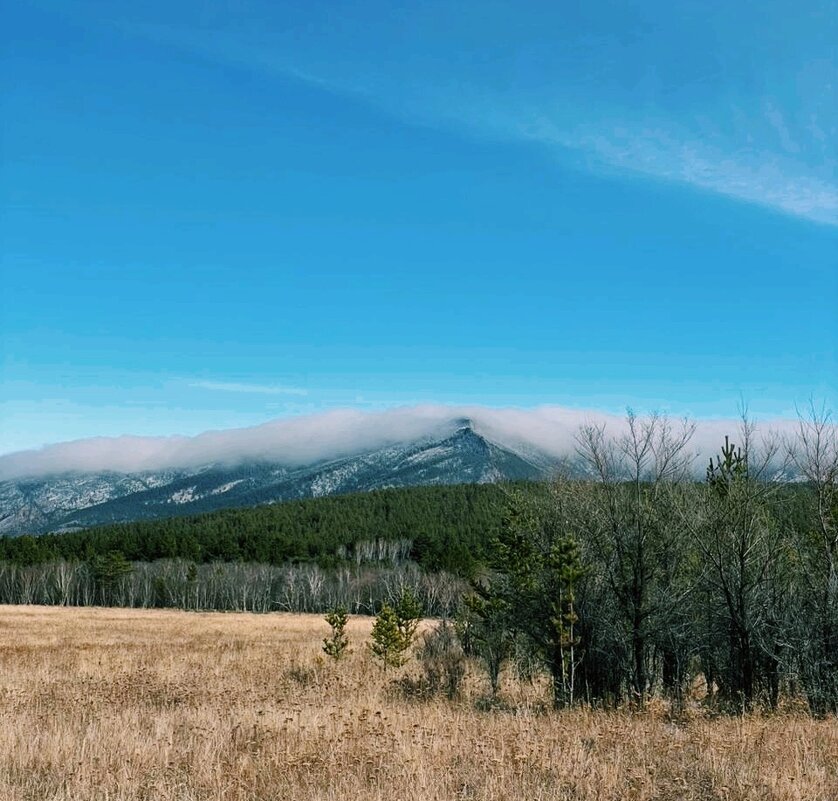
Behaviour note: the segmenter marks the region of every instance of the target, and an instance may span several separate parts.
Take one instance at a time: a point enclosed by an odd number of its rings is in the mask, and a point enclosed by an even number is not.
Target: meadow
[[[323,655],[320,646],[329,628],[318,615],[210,613],[128,609],[4,606],[0,608],[0,798],[4,801],[179,801],[358,800],[513,799],[724,801],[835,801],[838,797],[838,721],[816,720],[792,706],[770,715],[712,716],[696,700],[677,716],[661,701],[642,710],[550,710],[544,687],[505,674],[499,703],[486,704],[487,682],[476,665],[469,665],[459,699],[413,697],[404,690],[419,669],[415,661],[384,674],[366,650],[372,619],[350,618],[351,655],[337,664]]]

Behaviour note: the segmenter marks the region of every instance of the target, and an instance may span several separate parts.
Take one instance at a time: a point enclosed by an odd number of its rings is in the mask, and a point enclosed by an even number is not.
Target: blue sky
[[[525,406],[551,404],[616,411],[628,405],[703,416],[734,415],[741,398],[759,415],[788,415],[812,396],[835,408],[838,397],[838,15],[830,2],[503,3],[45,2],[16,3],[4,15],[2,77],[0,453],[83,436],[184,433],[254,424],[276,417],[345,407],[376,408],[421,402]]]

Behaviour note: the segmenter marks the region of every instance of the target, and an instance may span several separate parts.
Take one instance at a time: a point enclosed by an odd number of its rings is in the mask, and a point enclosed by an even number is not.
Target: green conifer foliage
[[[422,613],[421,605],[410,590],[405,588],[394,606],[383,603],[371,632],[372,642],[369,646],[374,657],[380,661],[383,669],[401,667],[407,660],[407,652],[413,643]]]
[[[115,594],[122,580],[133,572],[133,566],[120,551],[111,551],[103,556],[96,556],[91,563],[91,567],[101,603],[107,605],[113,603]]]
[[[406,661],[403,653],[405,649],[404,642],[398,623],[398,618],[394,609],[389,604],[383,604],[376,619],[371,633],[372,641],[369,646],[373,656],[381,662],[382,669],[386,671],[389,667],[399,667]]]
[[[323,640],[323,651],[337,661],[349,654],[349,638],[345,631],[348,620],[348,614],[346,609],[339,605],[326,614],[325,619],[331,629],[331,635]]]
[[[414,640],[417,628],[423,613],[422,606],[412,591],[408,588],[404,588],[394,608],[396,616],[398,628],[405,646],[404,650],[410,647]]]

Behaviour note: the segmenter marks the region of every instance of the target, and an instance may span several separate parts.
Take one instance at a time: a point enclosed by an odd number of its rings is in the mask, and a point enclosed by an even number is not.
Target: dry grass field
[[[354,653],[338,666],[320,657],[320,640],[329,630],[320,617],[0,606],[0,798],[4,801],[60,801],[146,799],[150,801],[368,799],[593,799],[752,800],[836,801],[838,797],[838,721],[818,721],[790,712],[771,717],[709,718],[696,713],[675,723],[658,707],[639,714],[577,710],[553,714],[534,702],[537,691],[508,681],[503,690],[509,703],[502,709],[482,712],[478,702],[486,687],[476,671],[470,673],[460,702],[406,700],[371,661],[361,643],[370,630],[370,620],[350,620]]]

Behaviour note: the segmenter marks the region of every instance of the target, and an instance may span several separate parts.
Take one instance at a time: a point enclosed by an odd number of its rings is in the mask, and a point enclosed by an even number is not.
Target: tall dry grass
[[[144,799],[159,801],[312,799],[617,799],[837,801],[838,797],[838,722],[813,720],[801,714],[710,719],[699,714],[672,723],[661,708],[638,714],[583,710],[544,712],[537,689],[508,680],[504,688],[507,706],[487,713],[477,707],[485,688],[476,670],[469,673],[461,702],[406,700],[370,661],[361,642],[368,636],[370,621],[350,620],[354,651],[345,663],[334,665],[320,657],[320,639],[329,632],[321,617],[0,606],[0,798],[4,801],[60,801]]]

